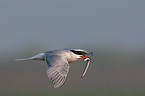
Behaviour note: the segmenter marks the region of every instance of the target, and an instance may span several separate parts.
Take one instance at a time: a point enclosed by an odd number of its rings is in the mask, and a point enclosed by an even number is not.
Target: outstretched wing
[[[52,55],[50,56],[46,56],[45,58],[45,62],[46,62],[48,67],[47,72],[48,77],[54,85],[55,88],[61,87],[64,83],[67,77],[67,75],[69,71],[69,65],[65,57],[57,55]]]

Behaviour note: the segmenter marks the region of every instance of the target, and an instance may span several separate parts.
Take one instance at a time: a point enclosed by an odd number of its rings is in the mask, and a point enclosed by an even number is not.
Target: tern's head
[[[83,58],[84,59],[88,57],[86,55],[89,53],[87,51],[80,49],[70,49],[70,51],[74,53],[74,54],[78,56],[78,58]]]

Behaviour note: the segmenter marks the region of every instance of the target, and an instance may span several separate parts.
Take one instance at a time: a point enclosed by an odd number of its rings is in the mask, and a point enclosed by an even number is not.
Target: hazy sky
[[[145,0],[0,0],[0,31],[1,35],[0,36],[0,52],[9,52],[30,46],[36,45],[46,48],[54,48],[58,49],[70,47],[75,47],[73,48],[84,46],[85,44],[91,46],[108,45],[125,46],[133,48],[138,48],[145,47]]]

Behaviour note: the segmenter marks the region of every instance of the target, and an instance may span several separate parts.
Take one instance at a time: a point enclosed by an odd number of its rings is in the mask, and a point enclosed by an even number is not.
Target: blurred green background
[[[76,96],[145,96],[145,26],[145,5],[144,7],[145,1],[141,0],[122,0],[120,1],[112,0],[52,0],[0,0],[0,54],[0,96]],[[80,78],[86,63],[81,60],[81,59],[75,62],[70,64],[71,67],[65,84],[61,88],[55,89],[49,81],[47,77],[46,70],[46,66],[45,62],[41,61],[15,61],[15,59],[29,57],[48,50],[61,49],[65,48],[81,48],[89,52],[93,52],[95,56],[90,56],[92,60],[90,67],[87,73],[83,79]]]

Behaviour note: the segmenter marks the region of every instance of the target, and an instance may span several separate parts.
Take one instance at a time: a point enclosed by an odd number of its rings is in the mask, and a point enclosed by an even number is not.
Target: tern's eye
[[[86,52],[82,51],[81,51],[69,50],[75,54],[79,55],[83,55],[88,54]]]

